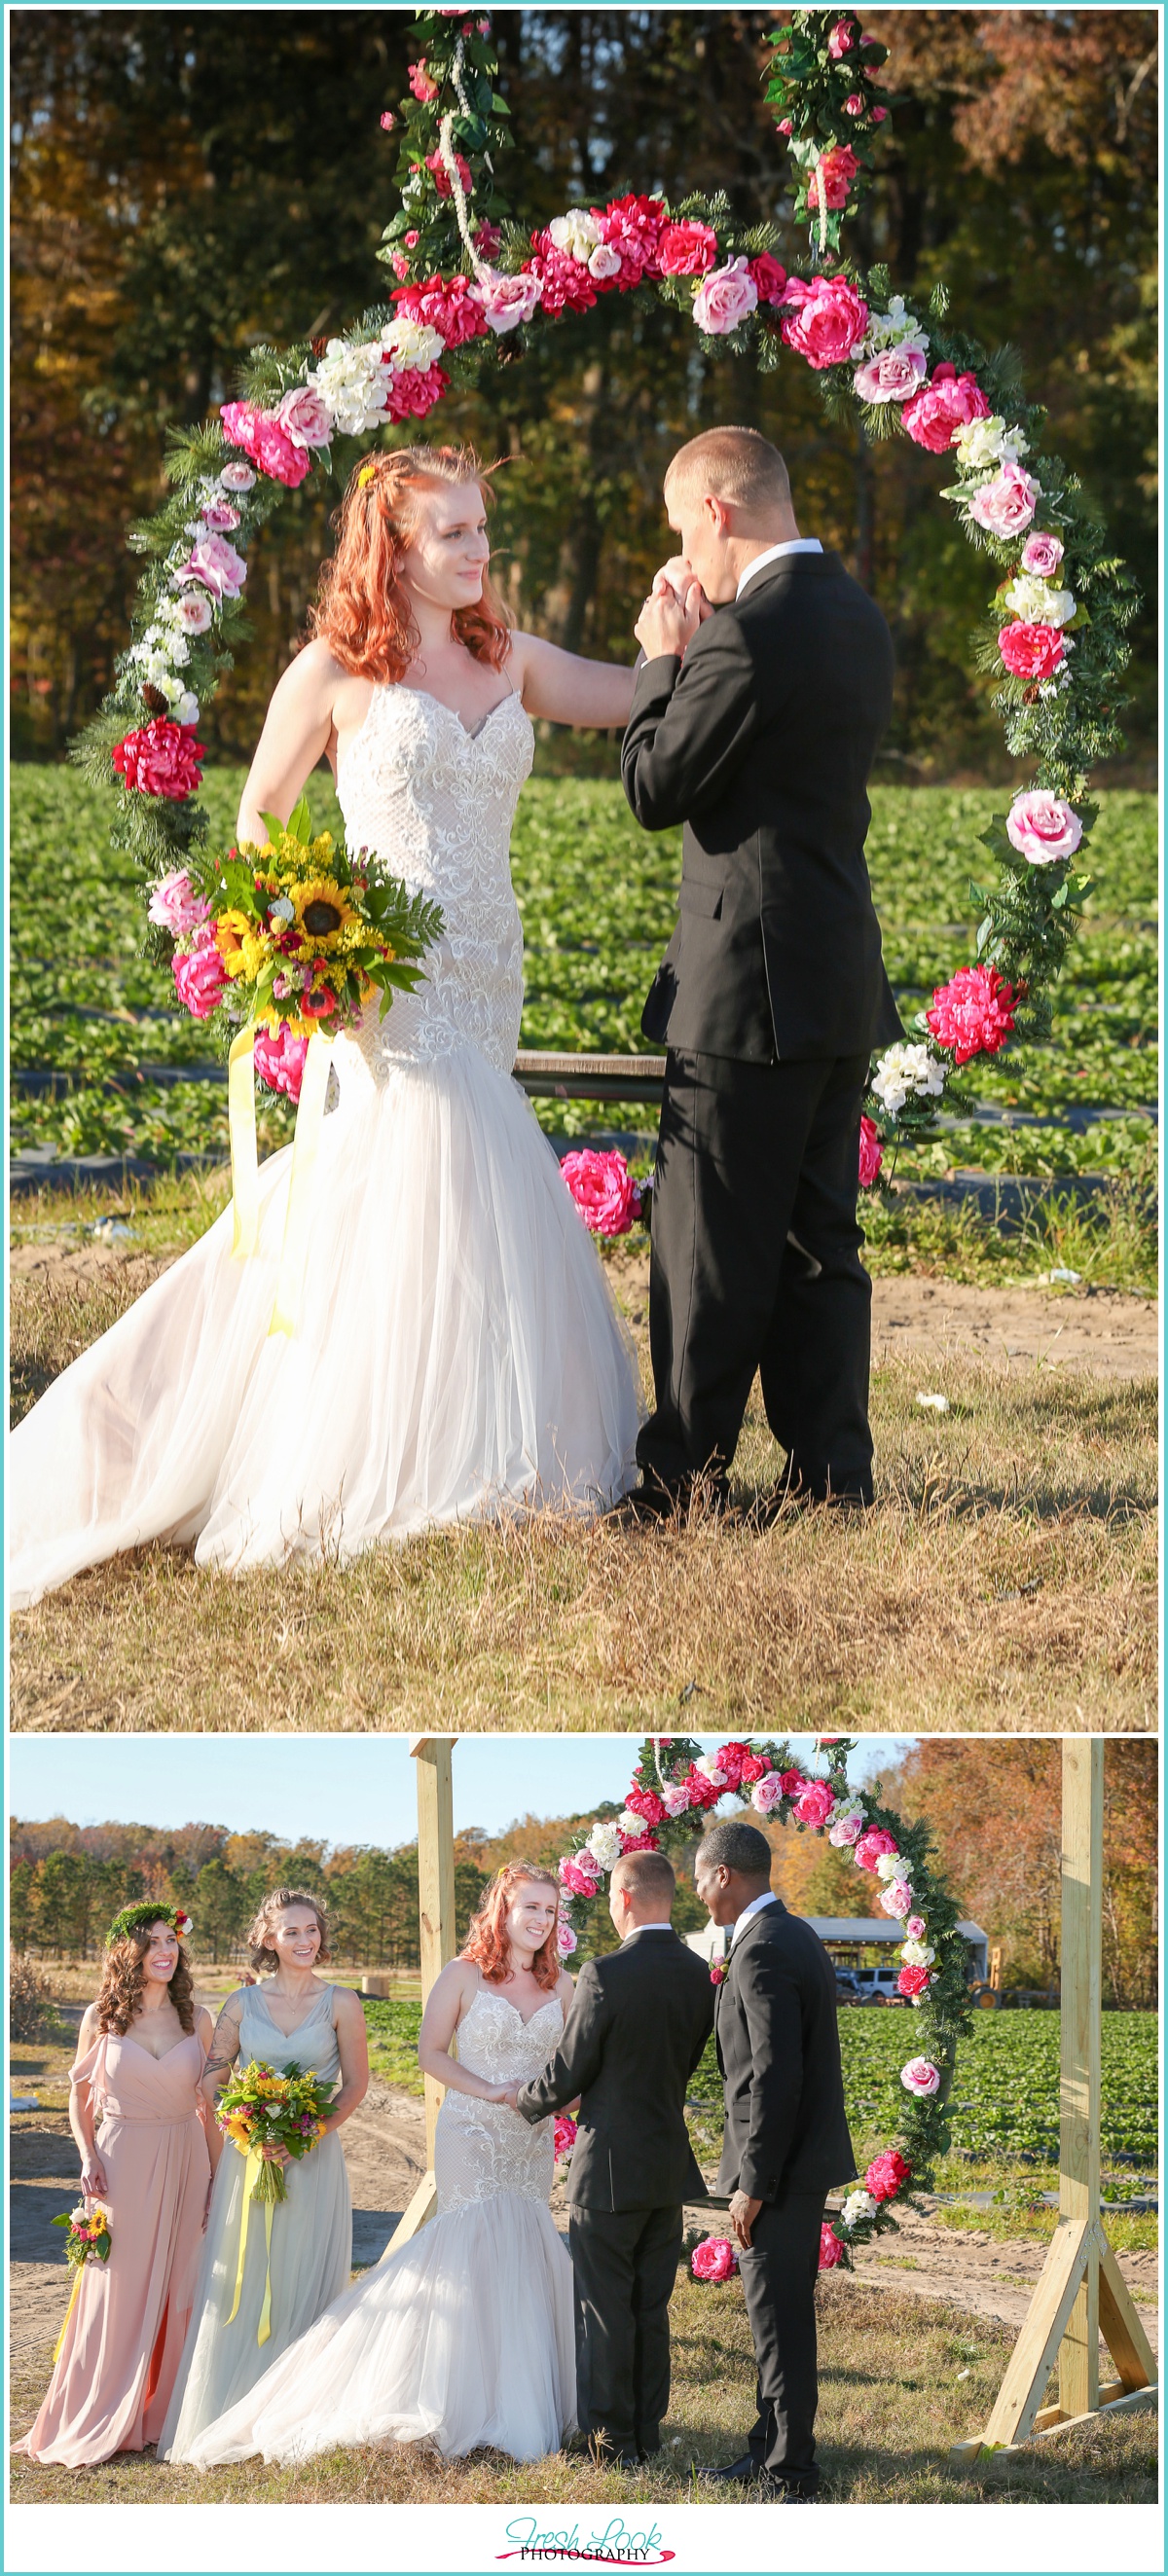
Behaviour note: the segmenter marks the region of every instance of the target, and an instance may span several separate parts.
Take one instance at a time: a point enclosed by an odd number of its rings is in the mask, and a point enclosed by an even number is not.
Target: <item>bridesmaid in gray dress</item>
[[[319,1980],[313,1969],[328,1956],[324,1908],[314,1896],[281,1887],[268,1895],[249,1933],[253,1966],[264,1982],[232,1993],[221,2011],[203,2077],[204,2090],[211,2105],[233,2066],[257,2059],[281,2069],[291,2061],[339,2085],[320,2141],[304,2159],[284,2161],[287,2198],[274,2209],[270,2256],[270,2334],[261,2345],[257,2339],[269,2270],[263,2209],[250,2208],[240,2299],[233,2319],[247,2160],[231,2145],[222,2152],[211,2202],[203,2260],[182,2362],[158,2448],[158,2458],[183,2462],[200,2431],[235,2404],[350,2283],[352,2239],[351,2200],[338,2131],[368,2090],[368,2065],[364,2014],[355,1993]]]

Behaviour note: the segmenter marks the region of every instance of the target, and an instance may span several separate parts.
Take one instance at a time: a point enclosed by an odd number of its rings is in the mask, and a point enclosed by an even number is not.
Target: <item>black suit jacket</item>
[[[638,675],[621,761],[626,794],[637,819],[650,831],[685,822],[678,923],[641,1018],[645,1035],[672,1048],[752,1061],[854,1056],[904,1034],[884,971],[864,852],[870,813],[866,787],[874,756],[891,714],[894,667],[891,639],[882,613],[831,552],[787,556],[756,575],[739,600],[706,619],[684,655],[653,658]]]
[[[844,2106],[834,1968],[815,1931],[776,1900],[750,1920],[731,1948],[725,1980],[717,1990],[715,2029],[718,2061],[724,2084],[726,2120],[717,2192],[725,2195],[740,2188],[752,2198],[772,2203],[787,2193],[817,2193],[854,2178],[856,2169]]]
[[[613,2211],[676,2206],[688,2198],[704,2200],[706,2187],[690,2145],[684,2114],[688,2085],[710,2035],[715,1995],[707,1965],[671,1931],[646,1928],[625,1939],[617,1953],[584,1964],[560,2045],[545,2071],[519,2092],[518,2108],[533,2123],[581,2096],[568,2188],[571,2203]]]

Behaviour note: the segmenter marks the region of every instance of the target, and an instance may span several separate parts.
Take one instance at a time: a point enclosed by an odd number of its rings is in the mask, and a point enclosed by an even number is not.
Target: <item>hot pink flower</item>
[[[739,1786],[745,1785],[749,1787],[766,1776],[768,1772],[768,1765],[762,1758],[748,1752],[743,1757],[739,1778]]]
[[[839,2265],[844,2260],[844,2248],[831,2226],[825,2222],[821,2227],[819,2262],[819,2271],[829,2270]]]
[[[970,495],[967,505],[969,516],[992,535],[1004,539],[1014,536],[1031,521],[1041,488],[1020,464],[1007,460],[993,478]]]
[[[830,1827],[828,1838],[830,1844],[837,1848],[845,1848],[857,1844],[864,1832],[863,1818],[857,1814],[841,1818]]]
[[[927,370],[927,356],[919,348],[903,345],[884,350],[860,367],[853,380],[853,389],[860,398],[870,403],[905,402],[916,393]]]
[[[380,123],[382,130],[389,132],[393,131],[397,121],[393,112],[387,110],[381,114]]]
[[[998,644],[1002,660],[1007,670],[1016,676],[1036,681],[1052,678],[1066,658],[1066,643],[1060,629],[1046,624],[1019,621],[998,631]]]
[[[1021,562],[1023,571],[1038,577],[1051,578],[1057,573],[1064,557],[1063,543],[1051,533],[1032,531],[1023,550]]]
[[[561,1957],[567,1957],[575,1951],[578,1945],[576,1933],[565,1919],[561,1918],[557,1923],[557,1930],[556,1934],[558,1951]]]
[[[867,101],[861,93],[854,92],[843,103],[844,112],[855,118],[862,116],[866,111]]]
[[[758,1813],[765,1815],[771,1813],[781,1802],[784,1793],[777,1773],[770,1771],[756,1782],[751,1792],[751,1804]]]
[[[629,1790],[625,1803],[628,1811],[641,1816],[648,1825],[657,1826],[665,1819],[666,1811],[663,1800],[653,1791],[635,1787]]]
[[[833,61],[838,61],[853,49],[854,41],[854,28],[851,20],[840,18],[830,31],[827,42],[829,55]]]
[[[310,471],[310,459],[305,449],[294,444],[282,428],[275,414],[266,413],[246,403],[236,402],[221,407],[221,418],[225,435],[232,444],[242,447],[264,474],[294,489]]]
[[[708,1776],[692,1766],[685,1777],[685,1785],[689,1793],[689,1802],[691,1807],[703,1812],[716,1804],[723,1793],[723,1789],[711,1781]]]
[[[861,1117],[859,1153],[859,1185],[867,1189],[874,1185],[881,1171],[883,1158],[883,1147],[874,1123],[867,1115]]]
[[[167,929],[176,937],[185,936],[210,917],[210,906],[194,886],[186,869],[178,869],[171,872],[153,888],[148,907],[148,919]]]
[[[605,210],[592,209],[600,233],[601,243],[620,258],[620,270],[616,282],[621,292],[636,286],[644,275],[653,278],[659,274],[658,243],[667,218],[663,200],[634,193],[611,203]]]
[[[566,309],[581,312],[591,309],[597,301],[597,290],[587,266],[560,250],[545,232],[532,235],[534,256],[524,267],[539,281],[541,308],[552,318]]]
[[[911,1914],[904,1923],[905,1936],[910,1939],[920,1941],[924,1939],[926,1931],[926,1921],[918,1914]]]
[[[930,1981],[929,1970],[923,1966],[905,1966],[900,1970],[897,1982],[899,1993],[910,2000],[926,1990]]]
[[[449,349],[486,333],[488,326],[481,299],[471,294],[469,279],[458,274],[446,282],[437,272],[428,279],[394,290],[393,298],[400,315],[437,331]]]
[[[439,96],[439,84],[429,76],[424,57],[417,62],[407,66],[409,87],[414,97],[419,103],[428,104]]]
[[[306,386],[297,386],[285,393],[274,416],[288,440],[296,447],[310,449],[329,446],[333,432],[332,417],[326,405],[315,391]]]
[[[493,272],[487,282],[471,290],[482,303],[487,322],[498,335],[530,321],[540,303],[541,292],[539,279],[530,268],[516,275]]]
[[[814,1782],[807,1785],[797,1800],[794,1811],[796,1820],[819,1831],[827,1821],[835,1804],[833,1792],[823,1782]]]
[[[595,1897],[599,1881],[598,1874],[591,1874],[581,1865],[579,1860],[566,1857],[559,1862],[559,1880],[570,1894],[587,1900]]]
[[[787,284],[787,273],[778,261],[768,252],[762,252],[749,261],[749,271],[755,285],[759,304],[777,305],[783,301]]]
[[[807,182],[806,204],[810,208],[818,208],[821,203],[821,190],[828,210],[841,210],[846,204],[852,184],[860,168],[859,162],[851,147],[844,144],[832,146],[822,153]]]
[[[793,131],[792,120],[789,118],[784,118],[778,122],[777,130],[785,136],[790,137]]]
[[[901,2071],[900,2079],[903,2086],[918,2098],[922,2099],[932,2097],[938,2092],[941,2081],[940,2070],[931,2062],[921,2056],[908,2062]]]
[[[725,1960],[718,1960],[711,1963],[710,1974],[710,1982],[716,1987],[721,1985],[725,1980],[727,1972],[727,1965]]]
[[[561,1172],[575,1204],[590,1231],[609,1238],[629,1232],[637,1211],[637,1188],[621,1153],[582,1149],[569,1153],[561,1162]]]
[[[386,417],[393,422],[409,418],[423,419],[448,389],[450,378],[436,363],[427,369],[410,368],[392,371],[386,402]]]
[[[501,229],[488,219],[482,218],[474,229],[471,237],[475,248],[484,261],[491,261],[497,253],[501,243]]]
[[[1070,804],[1048,791],[1036,790],[1019,795],[1014,801],[1007,819],[1006,829],[1010,842],[1031,865],[1055,864],[1073,856],[1080,846],[1083,828],[1081,820]]]
[[[859,1866],[873,1873],[879,1858],[885,1855],[895,1855],[899,1849],[895,1839],[887,1830],[880,1828],[870,1828],[857,1839],[854,1850],[854,1859]]]
[[[743,1763],[747,1757],[748,1749],[744,1742],[730,1741],[719,1748],[715,1760],[728,1788],[736,1790],[742,1777]]]
[[[446,198],[452,196],[452,185],[439,148],[425,157],[425,167],[432,174],[439,197]],[[453,157],[463,194],[469,197],[473,192],[473,181],[469,165],[462,154],[454,152]]]
[[[565,2161],[570,2157],[577,2135],[577,2122],[565,2114],[556,2115],[553,2132],[554,2156],[556,2162]]]
[[[957,374],[952,364],[945,362],[937,366],[930,382],[907,403],[901,417],[903,427],[912,440],[936,455],[946,452],[951,445],[954,432],[972,419],[990,417],[990,406],[972,373]]]
[[[866,2170],[864,2187],[878,2203],[895,2197],[911,2179],[912,2166],[896,2149],[889,2149],[877,2156]]]
[[[275,1037],[265,1028],[257,1028],[254,1043],[254,1069],[257,1077],[270,1088],[282,1093],[294,1102],[299,1102],[308,1043],[306,1038],[294,1035],[283,1024]]]
[[[197,583],[214,597],[220,599],[237,597],[246,579],[246,562],[223,536],[211,534],[196,540],[185,563],[176,569],[175,581]]]
[[[691,2261],[691,2269],[694,2277],[701,2280],[722,2282],[730,2278],[738,2269],[737,2255],[729,2240],[709,2236],[694,2249]]]
[[[129,732],[111,751],[111,761],[127,788],[140,793],[183,802],[201,784],[201,764],[206,748],[196,740],[193,726],[181,726],[166,718],[155,718],[146,726]]]
[[[222,999],[229,985],[218,950],[212,943],[186,954],[176,954],[171,963],[179,1001],[195,1018],[202,1019],[210,1015]]]
[[[997,1053],[1015,1026],[1012,1005],[1016,999],[1014,988],[999,976],[996,969],[979,965],[959,970],[947,985],[934,990],[932,1007],[924,1016],[939,1046],[953,1050],[955,1063],[960,1066],[981,1052]]]
[[[657,256],[662,275],[702,276],[714,267],[718,254],[717,235],[709,226],[694,220],[685,220],[665,225],[658,238]]]
[[[708,275],[699,287],[694,299],[693,318],[696,326],[713,335],[725,335],[737,328],[757,307],[758,291],[747,259],[743,256],[730,261]]]
[[[848,359],[866,334],[870,310],[843,276],[832,278],[818,276],[808,283],[789,279],[784,302],[797,308],[782,325],[782,339],[818,370]]]

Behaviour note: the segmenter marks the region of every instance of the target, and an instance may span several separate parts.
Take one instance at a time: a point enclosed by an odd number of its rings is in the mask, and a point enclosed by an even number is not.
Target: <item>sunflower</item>
[[[297,922],[302,934],[302,954],[318,954],[326,952],[346,930],[360,927],[359,917],[346,892],[334,878],[321,873],[292,890]]]
[[[268,944],[265,935],[248,915],[237,909],[229,909],[220,915],[215,925],[215,938],[226,974],[233,977],[242,975],[247,981],[255,981],[263,966]]]

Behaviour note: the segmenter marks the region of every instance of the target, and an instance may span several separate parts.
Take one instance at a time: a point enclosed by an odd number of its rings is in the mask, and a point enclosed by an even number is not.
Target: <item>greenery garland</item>
[[[863,275],[841,250],[842,233],[870,186],[875,145],[890,110],[871,77],[887,58],[852,12],[800,9],[772,36],[767,95],[795,166],[795,215],[807,217],[814,275],[789,279],[777,258],[777,226],[740,227],[724,195],[618,199],[603,210],[578,206],[534,236],[511,219],[495,170],[509,138],[486,17],[419,9],[409,96],[380,122],[399,134],[399,202],[378,255],[397,279],[390,298],[333,341],[256,350],[221,421],[170,434],[166,467],[173,494],[128,540],[145,559],[130,644],[102,710],[73,751],[91,781],[119,791],[111,838],[154,880],[206,841],[208,819],[198,805],[198,716],[234,663],[248,546],[288,488],[330,467],[337,438],[362,446],[390,422],[423,418],[448,391],[472,385],[484,361],[511,364],[550,317],[589,306],[601,292],[650,289],[691,317],[708,354],[741,354],[769,373],[792,348],[815,368],[829,418],[857,415],[869,439],[908,434],[937,454],[955,448],[957,479],[943,489],[966,536],[1001,575],[973,645],[977,667],[994,678],[1008,752],[1035,765],[1035,780],[980,836],[995,871],[969,887],[980,914],[974,964],[959,971],[914,1021],[909,1039],[873,1059],[861,1152],[861,1179],[876,1180],[885,1143],[919,1142],[934,1132],[941,1099],[968,1109],[974,1060],[1050,1035],[1054,988],[1092,886],[1080,860],[1098,811],[1085,795],[1088,770],[1116,752],[1126,631],[1139,605],[1133,582],[1064,462],[1040,451],[1044,411],[1024,398],[1016,360],[946,326],[947,290],[934,288],[925,322],[906,307],[882,265]],[[156,920],[147,941],[160,963],[174,960],[170,934]]]
[[[193,1919],[183,1908],[166,1901],[147,1900],[124,1908],[114,1919],[107,1932],[105,1945],[108,1950],[118,1940],[137,1930],[150,1929],[157,1921],[165,1922],[180,1941],[186,1939],[193,1928]]]

